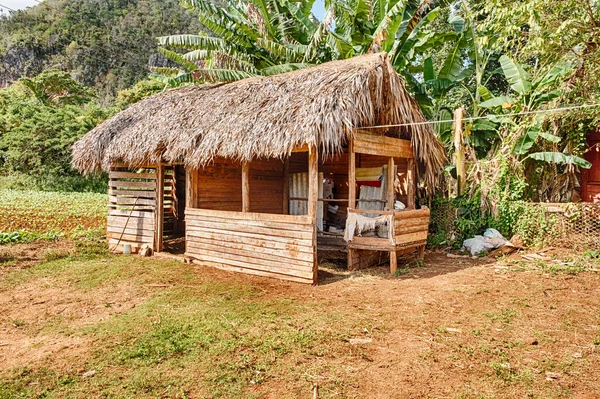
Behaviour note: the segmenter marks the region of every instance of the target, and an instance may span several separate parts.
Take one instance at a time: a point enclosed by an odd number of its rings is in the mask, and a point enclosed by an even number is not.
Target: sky
[[[0,10],[1,8],[0,14],[4,14],[8,13],[7,7],[14,10],[23,9],[30,6],[37,4],[38,3],[34,0],[0,0]]]
[[[324,17],[325,13],[324,0],[316,0],[313,5],[312,11],[316,18],[320,21],[322,21]]]

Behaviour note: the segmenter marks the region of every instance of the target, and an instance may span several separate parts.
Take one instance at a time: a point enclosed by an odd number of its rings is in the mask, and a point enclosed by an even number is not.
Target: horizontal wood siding
[[[155,169],[150,167],[135,170],[120,166],[113,166],[109,173],[109,207],[107,221],[107,236],[109,249],[122,252],[124,244],[129,244],[134,252],[138,251],[143,244],[148,244],[154,248],[156,218],[155,214],[157,185]]]
[[[314,222],[307,216],[276,215],[256,213],[228,212],[200,209],[186,208],[186,256],[198,262],[222,269],[312,284],[316,282],[315,251],[315,231]]]
[[[366,133],[355,133],[354,138],[354,149],[356,153],[375,155],[388,157],[403,158],[414,158],[413,150],[410,140],[406,140]]]
[[[197,208],[206,209],[230,211],[241,211],[242,207],[242,194],[241,165],[239,162],[235,162],[217,157],[214,162],[197,171],[198,176],[197,185],[194,189],[197,193]]]
[[[284,162],[277,159],[269,159],[267,160],[257,160],[253,161],[249,164],[250,212],[263,213],[279,214],[283,213],[283,185]]]
[[[424,209],[405,211],[395,213],[394,229],[395,237],[395,243],[400,246],[420,244],[425,244],[427,239],[430,216],[430,210],[426,208]]]

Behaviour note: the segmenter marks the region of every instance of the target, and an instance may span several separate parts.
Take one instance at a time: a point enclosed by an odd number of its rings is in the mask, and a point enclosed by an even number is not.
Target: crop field
[[[88,193],[66,193],[31,191],[0,190],[0,233],[26,232],[29,234],[40,235],[52,233],[56,234],[69,235],[79,230],[104,229],[106,224],[106,210],[107,198],[106,194]]]

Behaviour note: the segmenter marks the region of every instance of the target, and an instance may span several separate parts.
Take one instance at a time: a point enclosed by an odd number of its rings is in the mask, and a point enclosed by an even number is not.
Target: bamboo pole
[[[465,188],[466,173],[465,166],[465,152],[463,140],[463,128],[464,108],[460,107],[454,111],[454,121],[453,125],[454,131],[454,138],[455,160],[457,179],[457,195],[463,195]]]

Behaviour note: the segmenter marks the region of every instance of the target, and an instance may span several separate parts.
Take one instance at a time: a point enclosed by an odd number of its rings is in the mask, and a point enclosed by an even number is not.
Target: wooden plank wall
[[[316,282],[315,247],[314,233],[315,229],[314,221],[308,216],[274,215],[254,213],[228,212],[200,209],[186,208],[186,256],[196,262],[227,270],[252,274],[311,284]]]
[[[122,251],[124,244],[131,244],[132,251],[136,252],[142,245],[146,243],[154,247],[155,226],[155,212],[157,185],[155,168],[132,170],[122,167],[112,167],[109,173],[109,199],[107,225],[107,237],[110,250]]]
[[[249,168],[250,182],[249,180],[250,200],[250,212],[278,214],[283,214],[283,187],[284,161],[276,159],[269,159],[267,160],[255,160],[250,163]]]
[[[242,208],[242,167],[241,163],[219,158],[200,170],[189,173],[197,173],[197,186],[193,189],[197,195],[196,208],[206,209],[241,212]],[[254,212],[282,214],[283,210],[283,184],[284,162],[276,159],[256,160],[249,163],[250,177],[249,185],[250,191],[250,211]]]
[[[197,208],[228,211],[241,211],[242,207],[242,194],[241,163],[233,163],[229,160],[217,158],[214,162],[197,171],[197,185],[194,189],[197,194]]]

